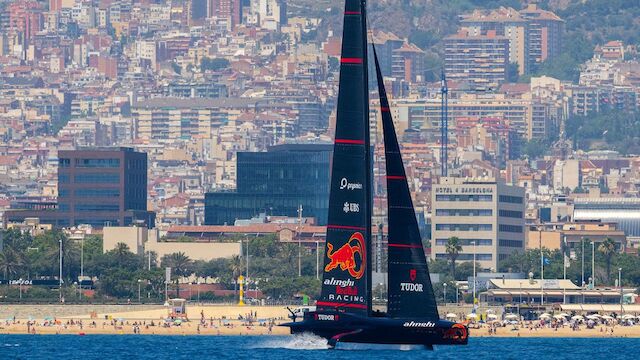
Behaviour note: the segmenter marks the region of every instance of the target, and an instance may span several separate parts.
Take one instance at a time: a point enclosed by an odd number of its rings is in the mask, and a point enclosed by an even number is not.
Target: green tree
[[[0,270],[3,274],[5,279],[9,279],[10,277],[18,275],[21,271],[25,265],[25,261],[21,253],[17,251],[10,247],[6,247],[0,254]]]
[[[598,247],[599,252],[602,253],[605,259],[606,269],[606,274],[607,282],[610,283],[611,269],[611,262],[613,257],[616,252],[616,242],[612,239],[607,237]]]
[[[192,260],[183,252],[171,253],[173,254],[165,255],[162,259],[162,267],[172,267],[172,275],[175,279],[175,283],[176,287],[177,297],[180,297],[180,290],[179,281],[180,277],[184,277],[188,276],[192,274]]]
[[[445,250],[449,259],[451,268],[451,276],[456,279],[456,259],[458,258],[459,254],[462,250],[461,242],[459,238],[454,236],[447,239]]]
[[[233,255],[230,260],[229,263],[229,271],[231,272],[232,276],[232,281],[233,281],[235,285],[234,292],[237,293],[237,279],[242,272],[242,259],[241,257],[237,255]]]

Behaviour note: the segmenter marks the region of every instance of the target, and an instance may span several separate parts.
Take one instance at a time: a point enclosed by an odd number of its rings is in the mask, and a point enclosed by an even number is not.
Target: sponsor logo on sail
[[[325,272],[329,272],[337,268],[343,271],[347,271],[352,278],[357,279],[362,278],[365,272],[366,260],[364,237],[360,232],[354,232],[347,242],[338,249],[334,251],[332,243],[327,244],[328,250],[326,254],[330,261],[325,267]]]
[[[401,291],[416,292],[423,292],[423,284],[418,283],[414,283],[417,277],[417,273],[416,269],[410,269],[409,272],[409,278],[411,282],[412,283],[404,282],[400,283],[401,289]]]
[[[343,206],[343,212],[348,213],[359,213],[360,211],[360,204],[356,203],[353,203],[345,202]]]
[[[403,327],[419,328],[431,328],[435,327],[436,324],[433,322],[432,321],[422,322],[408,321],[410,322],[405,322],[403,325]]]
[[[407,283],[400,283],[401,287],[401,291],[416,292],[423,292],[423,284]]]
[[[410,269],[409,273],[409,277],[412,282],[416,281],[417,273],[416,269]]]
[[[326,285],[331,286],[346,287],[350,287],[355,285],[355,282],[351,279],[336,279],[333,277],[330,279],[325,279],[323,284]]]
[[[346,178],[342,178],[340,182],[340,189],[343,190],[345,189],[350,190],[359,190],[363,188],[362,184],[360,183],[352,183]]]

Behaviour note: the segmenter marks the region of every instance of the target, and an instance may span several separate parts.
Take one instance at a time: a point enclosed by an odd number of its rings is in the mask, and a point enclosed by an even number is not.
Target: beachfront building
[[[487,291],[480,293],[480,301],[492,304],[521,304],[540,305],[542,300],[544,305],[552,304],[621,304],[621,293],[625,303],[630,302],[630,295],[635,293],[635,288],[611,288],[581,288],[570,280],[560,279],[512,279],[494,278],[487,281]],[[617,312],[621,308],[617,306]]]
[[[525,201],[525,189],[517,186],[509,186],[498,180],[491,178],[468,178],[446,177],[432,187],[432,259],[448,260],[446,245],[449,237],[458,237],[463,248],[457,258],[457,262],[469,262],[475,260],[483,268],[497,270],[500,262],[516,251],[525,251],[525,225],[524,221]]]

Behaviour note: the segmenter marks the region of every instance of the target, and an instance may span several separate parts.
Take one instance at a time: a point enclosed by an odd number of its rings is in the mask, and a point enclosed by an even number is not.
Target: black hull
[[[327,339],[332,347],[339,342],[377,344],[412,345],[423,345],[430,348],[434,345],[466,345],[468,341],[468,330],[464,325],[442,320],[432,321],[424,319],[404,319],[381,317],[366,317],[338,312],[309,312],[302,321],[287,323],[282,325],[290,328],[292,334],[312,333],[317,336]]]

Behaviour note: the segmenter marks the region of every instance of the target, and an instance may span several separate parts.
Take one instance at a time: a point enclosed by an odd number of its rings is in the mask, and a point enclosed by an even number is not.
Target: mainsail
[[[321,296],[317,303],[318,310],[335,309],[367,315],[371,309],[370,296],[371,289],[370,268],[371,194],[370,146],[368,116],[369,110],[368,97],[365,0],[346,0],[345,5],[336,125],[331,177],[331,182],[324,268]]]
[[[397,139],[381,72],[374,47],[374,54],[382,120],[386,163],[386,175],[388,207],[388,317],[408,317],[435,320],[439,319],[437,307],[419,230],[408,185],[400,150]]]

